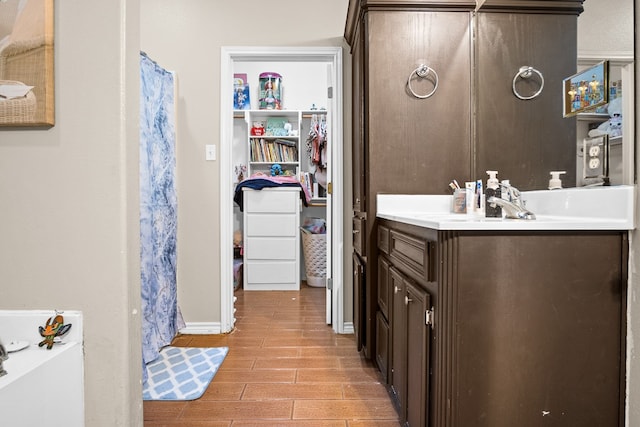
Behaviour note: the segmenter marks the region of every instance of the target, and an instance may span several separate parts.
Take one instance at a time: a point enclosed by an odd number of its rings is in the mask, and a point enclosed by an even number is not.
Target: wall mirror
[[[594,175],[584,166],[595,163],[588,154],[586,160],[584,149],[593,145],[588,141],[598,141],[600,137],[605,136],[608,142],[608,172],[610,185],[635,184],[635,117],[634,14],[634,0],[612,0],[606,3],[593,0],[586,0],[583,5],[585,11],[578,17],[578,53],[576,75],[586,74],[586,80],[592,81],[593,71],[605,68],[608,90],[601,95],[607,100],[596,107],[572,112],[567,110],[567,99],[562,108],[567,120],[576,120],[576,186],[603,185],[588,177]]]

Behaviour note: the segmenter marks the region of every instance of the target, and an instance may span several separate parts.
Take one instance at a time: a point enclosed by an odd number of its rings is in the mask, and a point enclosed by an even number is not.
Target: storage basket
[[[301,228],[303,251],[307,280],[307,285],[314,287],[324,287],[326,280],[326,234],[314,234],[305,229]]]

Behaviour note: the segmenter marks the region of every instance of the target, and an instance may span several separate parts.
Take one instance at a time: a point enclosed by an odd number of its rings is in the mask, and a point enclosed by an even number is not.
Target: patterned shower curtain
[[[141,67],[140,130],[140,227],[141,261],[142,328],[143,364],[149,363],[158,357],[160,349],[170,343],[178,331],[184,325],[177,303],[176,263],[177,205],[175,183],[175,140],[174,75],[160,67],[145,54],[141,52],[140,63]],[[146,380],[146,369],[142,370]]]

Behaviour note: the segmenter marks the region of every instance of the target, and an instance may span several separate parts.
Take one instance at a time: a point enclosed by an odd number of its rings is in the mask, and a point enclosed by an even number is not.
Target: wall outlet
[[[583,141],[583,179],[604,179],[608,178],[609,170],[609,146],[608,135],[604,135],[593,138],[585,138]]]

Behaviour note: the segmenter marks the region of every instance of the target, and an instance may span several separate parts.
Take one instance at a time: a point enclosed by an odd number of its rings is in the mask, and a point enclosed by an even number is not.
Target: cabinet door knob
[[[399,292],[399,290],[398,286],[394,286],[394,293],[398,294],[397,293]]]
[[[352,232],[354,235],[360,233],[360,230],[353,230]]]
[[[405,296],[405,303],[407,306],[410,302],[414,301],[412,299],[407,296]]]

